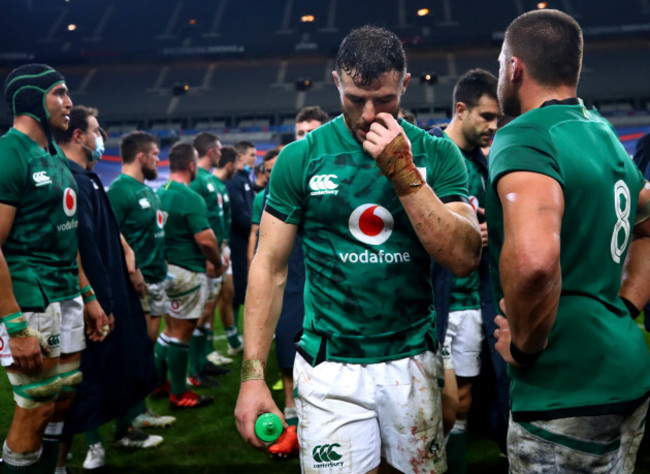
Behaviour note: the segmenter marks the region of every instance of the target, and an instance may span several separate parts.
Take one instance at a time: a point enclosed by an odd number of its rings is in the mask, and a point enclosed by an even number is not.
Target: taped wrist
[[[12,337],[21,338],[32,337],[36,337],[38,341],[41,348],[45,349],[49,347],[46,337],[40,332],[28,326],[23,329],[12,334],[9,335]]]
[[[636,319],[640,314],[641,310],[636,307],[633,303],[626,298],[621,296],[620,299],[622,300],[626,307],[629,312],[632,319]]]
[[[242,361],[241,376],[241,383],[251,380],[265,380],[265,371],[264,362],[259,359],[248,359]]]
[[[520,364],[525,365],[531,364],[537,360],[541,355],[544,351],[544,349],[534,353],[526,353],[522,351],[511,341],[510,346],[510,352],[513,359]]]
[[[377,164],[384,175],[390,180],[399,196],[407,195],[417,191],[425,182],[413,162],[410,147],[404,135],[400,132],[384,149],[376,159]]]
[[[8,334],[12,336],[24,330],[29,326],[26,319],[21,311],[19,311],[5,316],[1,319],[4,323]]]

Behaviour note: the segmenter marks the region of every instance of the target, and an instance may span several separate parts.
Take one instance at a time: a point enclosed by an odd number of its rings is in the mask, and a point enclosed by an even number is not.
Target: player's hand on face
[[[369,153],[375,160],[397,136],[404,133],[394,117],[388,113],[383,112],[376,115],[376,119],[371,125],[363,145],[364,150]]]

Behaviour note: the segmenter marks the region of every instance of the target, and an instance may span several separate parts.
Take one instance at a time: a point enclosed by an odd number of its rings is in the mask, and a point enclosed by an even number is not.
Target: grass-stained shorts
[[[167,295],[167,301],[165,305],[166,313],[171,317],[178,319],[197,319],[201,316],[207,296],[207,279],[205,273],[194,272],[178,266],[169,264],[168,271],[173,277],[169,282],[166,289]]]
[[[627,416],[622,414],[573,417],[545,421],[515,422],[510,418],[507,443],[510,472],[516,474],[576,474],[580,473],[601,474],[633,474],[637,452],[643,436],[648,409],[648,399],[641,406]]]
[[[441,398],[443,373],[440,355],[428,351],[414,356],[392,361],[370,364],[352,364],[327,361],[313,367],[298,353],[294,365],[294,379],[296,394],[296,405],[299,419],[298,430],[302,471],[306,473],[362,473],[378,467],[382,457],[391,465],[403,472],[445,472],[446,459],[443,441]]]
[[[145,283],[145,289],[144,294],[140,298],[141,305],[144,313],[149,314],[154,317],[160,317],[165,313],[166,293],[166,287],[169,281],[165,279],[157,283]]]

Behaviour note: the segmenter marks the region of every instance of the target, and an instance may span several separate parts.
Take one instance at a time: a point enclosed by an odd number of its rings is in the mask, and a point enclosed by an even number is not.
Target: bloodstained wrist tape
[[[264,362],[260,359],[247,359],[242,361],[241,374],[241,383],[251,380],[265,380],[265,371]]]
[[[409,145],[403,133],[399,133],[384,149],[376,159],[377,164],[384,175],[390,180],[399,196],[407,195],[415,192],[425,183],[417,168],[412,161],[412,156]]]

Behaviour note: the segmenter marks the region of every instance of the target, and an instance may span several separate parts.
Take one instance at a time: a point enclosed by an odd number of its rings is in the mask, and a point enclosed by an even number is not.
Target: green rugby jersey
[[[480,297],[479,293],[480,279],[478,268],[467,277],[462,277],[452,276],[452,283],[449,308],[450,311],[460,311],[470,309],[480,309]],[[464,158],[464,162],[468,172],[468,190],[470,202],[475,210],[485,206],[485,200],[486,184],[478,164],[472,159],[471,155],[466,154],[460,150]],[[453,142],[449,136],[443,132],[445,138]]]
[[[223,236],[220,245],[224,240],[227,244],[229,240],[232,219],[229,196],[227,188],[224,182],[218,176],[212,175],[215,178],[214,183],[217,189],[217,196],[220,208],[221,208],[223,220],[222,224],[223,228]]]
[[[165,225],[165,254],[168,263],[182,267],[195,272],[205,272],[206,260],[194,238],[194,235],[210,227],[208,220],[205,202],[201,196],[184,184],[173,181],[170,181],[158,189],[157,193],[161,200],[163,211],[167,213],[167,219]]]
[[[190,184],[190,188],[202,196],[205,202],[210,226],[214,232],[218,242],[222,242],[224,238],[224,225],[223,208],[219,203],[218,183],[216,182],[218,178],[199,166],[197,176]]]
[[[0,175],[0,202],[17,208],[12,228],[2,249],[10,270],[14,293],[22,310],[42,311],[49,303],[73,298],[79,294],[77,257],[77,186],[68,166],[68,160],[56,145],[57,155],[52,156],[29,137],[12,127],[0,140],[0,161],[2,168]]]
[[[288,223],[297,225],[303,240],[306,272],[304,329],[300,344],[301,350],[316,360],[323,359],[356,363],[369,363],[397,359],[420,353],[435,346],[435,315],[429,271],[431,259],[420,243],[408,217],[391,183],[382,175],[373,158],[365,152],[345,125],[343,117],[339,117],[282,149],[274,168],[265,210]],[[467,174],[458,149],[452,142],[434,137],[402,120],[402,126],[411,143],[415,163],[439,197],[467,196]]]
[[[260,224],[264,203],[264,198],[265,190],[261,190],[255,197],[253,201],[252,210],[252,218],[251,220],[253,224]]]
[[[120,230],[127,242],[134,250],[137,266],[141,271],[146,282],[151,283],[158,283],[166,278],[167,268],[164,252],[164,217],[159,198],[150,187],[136,179],[125,174],[120,174],[111,184],[107,193],[113,207]]]
[[[512,382],[511,387],[513,417],[518,420],[610,413],[650,392],[650,357],[642,334],[619,297],[622,268],[628,249],[640,190],[644,184],[642,176],[624,149],[611,125],[594,111],[588,111],[574,98],[569,105],[547,105],[523,114],[498,132],[491,149],[487,203],[490,244],[490,262],[497,303],[502,296],[499,273],[499,261],[503,240],[503,212],[496,190],[497,180],[511,171],[529,171],[544,174],[556,180],[562,187],[565,207],[561,225],[561,256],[562,288],[556,320],[549,336],[548,347],[534,364],[526,368],[511,367]]]

